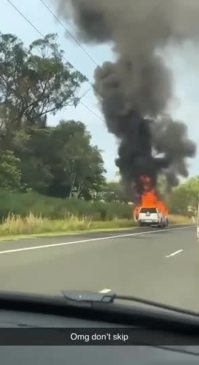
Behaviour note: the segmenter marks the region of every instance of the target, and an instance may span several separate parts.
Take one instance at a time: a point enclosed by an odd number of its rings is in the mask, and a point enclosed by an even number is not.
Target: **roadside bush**
[[[87,218],[94,221],[108,221],[115,218],[122,219],[131,219],[131,208],[127,204],[115,203],[90,202],[74,199],[64,199],[47,197],[34,192],[20,193],[12,193],[4,191],[0,191],[0,219],[1,221],[11,214],[18,216],[25,217],[31,213],[35,216],[52,219],[61,219],[68,218],[72,216],[75,216],[79,218]]]

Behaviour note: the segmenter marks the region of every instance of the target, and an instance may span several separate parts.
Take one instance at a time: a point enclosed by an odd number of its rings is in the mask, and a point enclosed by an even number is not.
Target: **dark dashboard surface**
[[[68,364],[75,365],[79,364],[84,365],[94,364],[98,365],[105,364],[118,364],[154,365],[159,364],[163,365],[172,364],[178,365],[199,364],[199,346],[191,347],[186,346],[182,347],[161,348],[141,346],[88,346],[44,347],[20,347],[0,346],[0,354],[1,364],[28,364],[32,365],[39,364],[44,364],[48,365],[55,364]],[[98,328],[102,327],[107,328],[115,327],[118,328],[120,326],[108,323],[104,323],[96,321],[91,321],[72,318],[65,318],[61,316],[38,314],[0,310],[0,328],[10,328],[25,326],[31,327],[68,328],[80,328],[93,327]]]

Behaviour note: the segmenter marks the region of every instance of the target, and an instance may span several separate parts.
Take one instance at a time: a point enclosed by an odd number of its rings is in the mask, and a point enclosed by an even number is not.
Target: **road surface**
[[[199,310],[199,241],[197,241],[195,227],[176,227],[163,230],[151,229],[139,229],[124,232],[94,233],[55,238],[44,238],[23,240],[12,242],[0,242],[0,290],[7,291],[17,291],[29,293],[60,294],[62,290],[66,289],[102,291],[111,290],[119,294],[132,295],[168,304],[190,309]]]

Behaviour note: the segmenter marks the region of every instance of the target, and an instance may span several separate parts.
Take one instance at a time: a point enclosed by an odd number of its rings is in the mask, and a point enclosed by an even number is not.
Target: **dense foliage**
[[[170,209],[173,213],[184,214],[188,214],[190,208],[193,211],[197,210],[197,209],[199,202],[199,177],[193,177],[186,182],[182,184],[177,188],[173,191],[168,200],[169,205]]]
[[[62,219],[74,216],[82,219],[87,218],[96,221],[107,221],[115,218],[126,219],[131,219],[131,207],[126,204],[116,203],[106,203],[95,201],[97,202],[90,202],[74,198],[70,199],[64,199],[44,196],[34,192],[23,193],[17,192],[0,191],[0,221],[12,214],[23,217],[27,217],[31,212],[34,216],[55,219]]]
[[[93,192],[97,193],[104,182],[103,174],[104,170],[102,156],[97,147],[91,145],[91,137],[87,132],[83,123],[72,121],[62,121],[55,127],[49,127],[47,123],[48,115],[56,113],[69,105],[77,105],[79,101],[77,94],[79,87],[86,79],[82,74],[74,70],[71,65],[64,60],[64,54],[57,43],[55,35],[48,35],[43,39],[36,40],[27,48],[12,34],[0,34],[0,150],[1,154],[0,163],[0,187],[9,190],[19,190],[26,191],[30,189],[43,194],[59,197],[70,197],[74,195],[79,198],[91,199]]]

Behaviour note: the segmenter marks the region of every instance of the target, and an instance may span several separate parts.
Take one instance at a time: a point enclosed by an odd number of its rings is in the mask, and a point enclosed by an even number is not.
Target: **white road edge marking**
[[[175,256],[183,252],[183,249],[181,249],[177,251],[172,253],[171,254],[166,256],[166,258],[174,257]]]
[[[0,255],[14,253],[37,250],[42,249],[53,248],[67,246],[77,244],[84,244],[82,243],[88,244],[88,243],[101,241],[114,239],[131,237],[135,236],[139,236],[149,234],[153,234],[171,231],[183,230],[189,228],[191,226],[187,226],[185,227],[165,229],[154,231],[141,232],[135,233],[111,236],[100,237],[75,241],[66,242],[62,243],[56,243],[45,245],[27,247],[16,249],[4,250],[0,251]]]
[[[104,294],[110,293],[111,291],[111,289],[104,289],[100,291],[99,292],[99,293]]]

